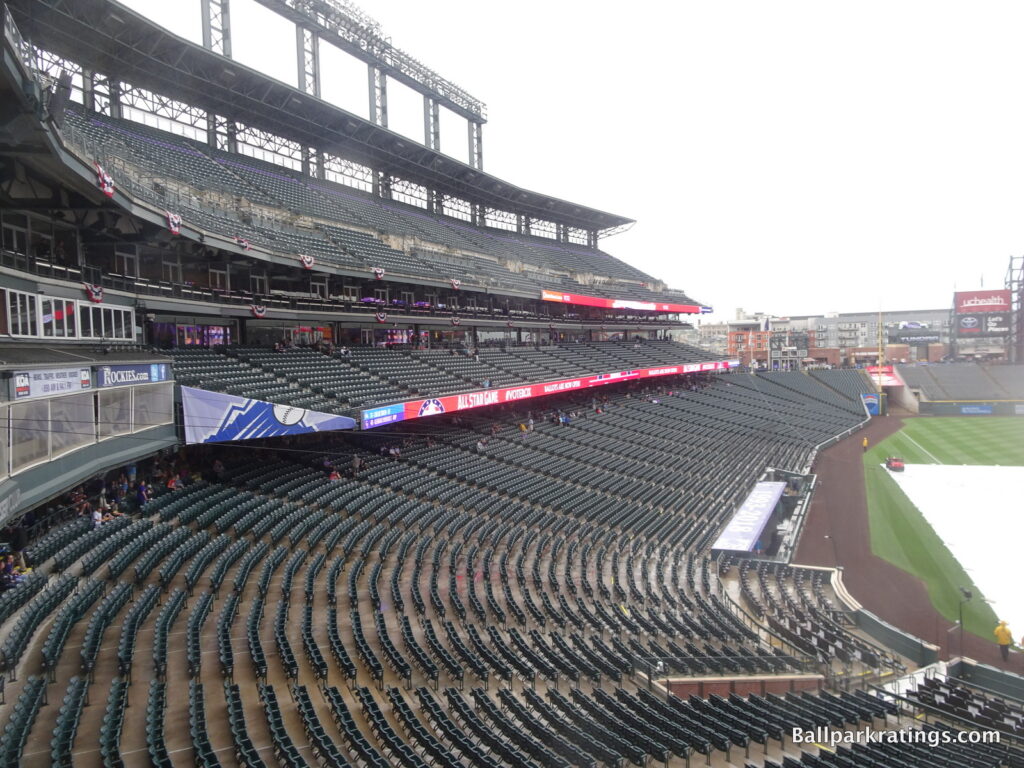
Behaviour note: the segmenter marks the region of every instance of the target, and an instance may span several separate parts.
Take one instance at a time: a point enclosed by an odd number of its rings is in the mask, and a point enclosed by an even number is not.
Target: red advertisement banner
[[[691,314],[699,314],[704,310],[698,305],[686,305],[656,302],[637,301],[603,298],[546,290],[542,290],[541,300],[563,303],[612,309],[628,309]]]
[[[885,365],[883,366],[867,366],[865,370],[872,382],[885,386],[903,386],[903,382],[899,377],[892,365]]]

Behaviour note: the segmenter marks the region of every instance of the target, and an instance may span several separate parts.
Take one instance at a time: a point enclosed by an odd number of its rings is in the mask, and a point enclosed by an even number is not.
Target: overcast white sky
[[[603,241],[604,249],[716,308],[716,318],[730,318],[735,307],[780,315],[947,307],[953,290],[1002,286],[1010,254],[1024,251],[1024,46],[1024,3],[1008,0],[971,3],[930,0],[835,2],[824,0],[740,0],[612,3],[601,0],[518,0],[514,3],[474,0],[363,0],[358,3],[399,47],[489,105],[484,135],[484,169],[515,184],[638,220],[632,230]],[[294,28],[252,0],[231,0],[234,58],[295,85]],[[325,98],[364,117],[367,113],[366,68],[332,50],[322,54]],[[200,0],[127,0],[126,4],[198,42]],[[390,127],[422,141],[422,100],[394,82],[389,87]],[[466,155],[465,122],[447,112],[442,119],[442,150],[462,160]]]

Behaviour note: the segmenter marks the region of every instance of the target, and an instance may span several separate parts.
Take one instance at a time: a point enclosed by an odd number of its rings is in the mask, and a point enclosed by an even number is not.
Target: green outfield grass
[[[1017,466],[1024,466],[1024,419],[1016,417],[936,417],[907,419],[902,430],[868,452],[876,464],[882,462],[887,455],[901,456],[909,463],[926,463]]]
[[[907,420],[902,430],[873,447],[863,456],[872,549],[875,554],[920,578],[927,586],[932,602],[940,614],[951,621],[957,620],[960,600],[959,586],[967,586],[974,591],[976,598],[964,606],[964,629],[990,640],[997,618],[991,606],[980,599],[980,592],[925,519],[884,469],[879,466],[888,455],[900,456],[908,463],[922,463],[1024,466],[1024,419],[1009,417],[937,417]]]

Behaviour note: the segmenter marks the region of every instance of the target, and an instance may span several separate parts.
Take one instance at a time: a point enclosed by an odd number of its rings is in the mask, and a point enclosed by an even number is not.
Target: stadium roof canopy
[[[490,208],[597,232],[629,225],[633,220],[517,187],[322,100],[182,38],[114,0],[7,0],[7,5],[23,34],[36,45],[83,67],[299,143],[333,153],[376,170]]]

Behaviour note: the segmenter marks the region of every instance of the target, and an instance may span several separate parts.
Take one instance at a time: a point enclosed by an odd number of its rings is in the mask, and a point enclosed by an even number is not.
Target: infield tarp
[[[190,444],[242,440],[352,429],[357,423],[351,418],[217,392],[181,386],[186,442]]]
[[[779,481],[758,482],[712,546],[713,550],[739,551],[748,552],[753,550],[785,489],[787,483]]]
[[[1016,639],[1024,633],[1024,608],[1016,566],[1020,559],[1019,510],[1020,489],[1024,487],[1024,467],[927,464],[907,464],[904,472],[889,474],[931,526],[953,556],[967,572],[999,618],[1007,621]],[[990,633],[986,638],[995,643]]]

